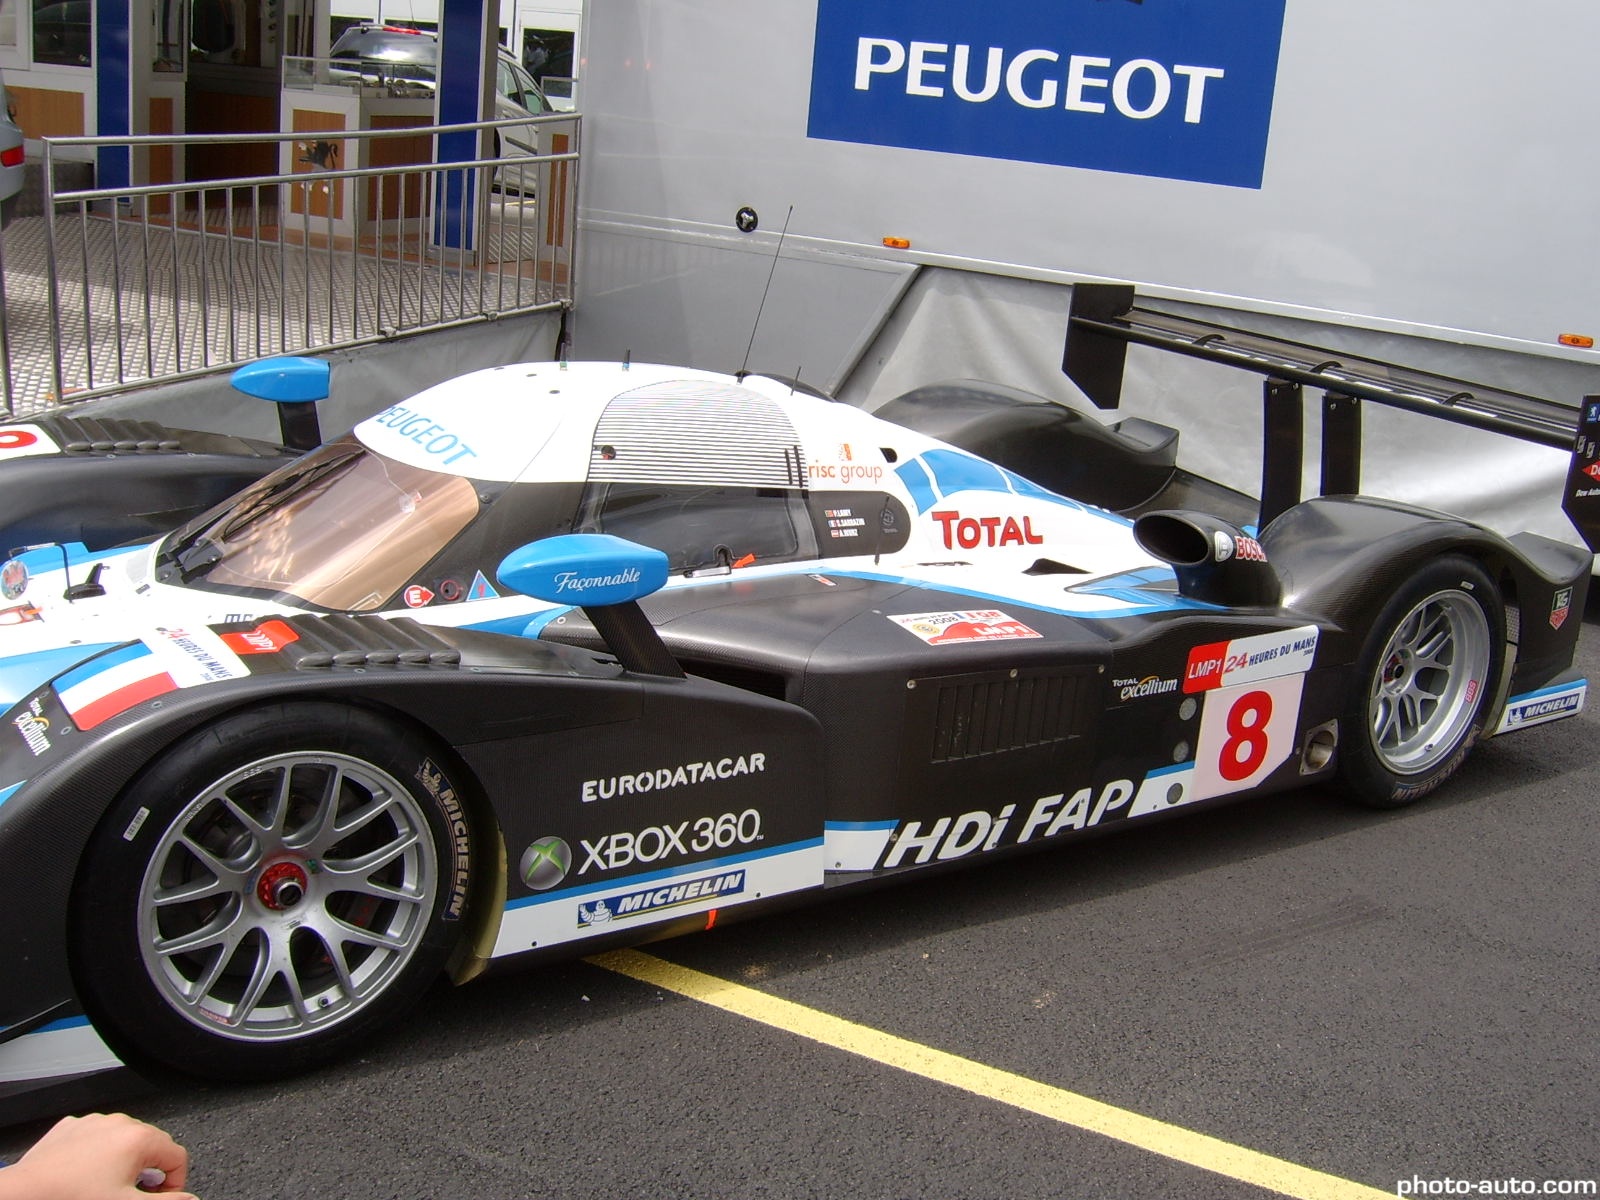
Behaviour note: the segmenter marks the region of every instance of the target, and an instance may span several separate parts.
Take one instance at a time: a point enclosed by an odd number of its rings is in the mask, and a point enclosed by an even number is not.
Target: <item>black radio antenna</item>
[[[745,356],[737,377],[743,379],[748,373],[748,364],[766,300],[768,295],[790,219],[793,212],[792,203],[788,209],[777,243],[768,276],[753,324]]]

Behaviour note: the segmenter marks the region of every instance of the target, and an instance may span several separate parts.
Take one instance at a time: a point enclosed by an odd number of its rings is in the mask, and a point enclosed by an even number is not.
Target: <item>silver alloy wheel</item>
[[[1477,714],[1491,659],[1490,631],[1483,609],[1467,592],[1451,589],[1429,596],[1416,605],[1398,625],[1378,661],[1368,707],[1374,749],[1385,767],[1396,774],[1412,775],[1427,771],[1456,750]]]
[[[249,1041],[284,1041],[319,1031],[354,1015],[381,995],[414,955],[427,929],[438,890],[437,854],[425,817],[411,793],[387,773],[360,759],[330,752],[273,755],[233,771],[195,797],[164,832],[151,857],[140,888],[138,921],[144,967],[165,1002],[206,1032]]]

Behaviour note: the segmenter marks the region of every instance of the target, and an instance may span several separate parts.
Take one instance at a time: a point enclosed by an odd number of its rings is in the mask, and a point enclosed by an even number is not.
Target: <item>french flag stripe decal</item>
[[[141,702],[176,689],[177,685],[150,648],[141,642],[109,652],[64,674],[55,684],[58,698],[79,729],[87,731]]]

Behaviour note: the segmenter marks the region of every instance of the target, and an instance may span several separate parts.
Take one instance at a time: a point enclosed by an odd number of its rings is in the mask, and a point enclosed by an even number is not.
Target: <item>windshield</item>
[[[405,465],[372,452],[348,435],[263,478],[220,509],[213,509],[167,540],[159,557],[161,577],[179,576],[184,583],[202,578],[212,586],[278,593],[312,606],[343,611],[370,611],[379,608],[471,522],[480,510],[476,490],[470,480]]]
[[[330,58],[359,59],[389,62],[415,63],[431,68],[437,66],[438,44],[434,37],[424,34],[384,28],[353,28],[338,39],[329,52]]]

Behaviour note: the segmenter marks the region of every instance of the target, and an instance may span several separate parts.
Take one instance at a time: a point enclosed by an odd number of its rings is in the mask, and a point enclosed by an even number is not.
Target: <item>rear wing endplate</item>
[[[1074,285],[1063,363],[1064,372],[1101,409],[1116,409],[1120,402],[1128,344],[1145,345],[1263,375],[1263,468],[1260,521],[1262,526],[1300,501],[1303,458],[1304,387],[1322,390],[1321,489],[1323,495],[1355,494],[1360,490],[1362,406],[1367,401],[1572,452],[1562,507],[1591,550],[1600,549],[1600,396],[1587,396],[1580,406],[1542,398],[1138,306],[1131,285],[1083,283]]]

